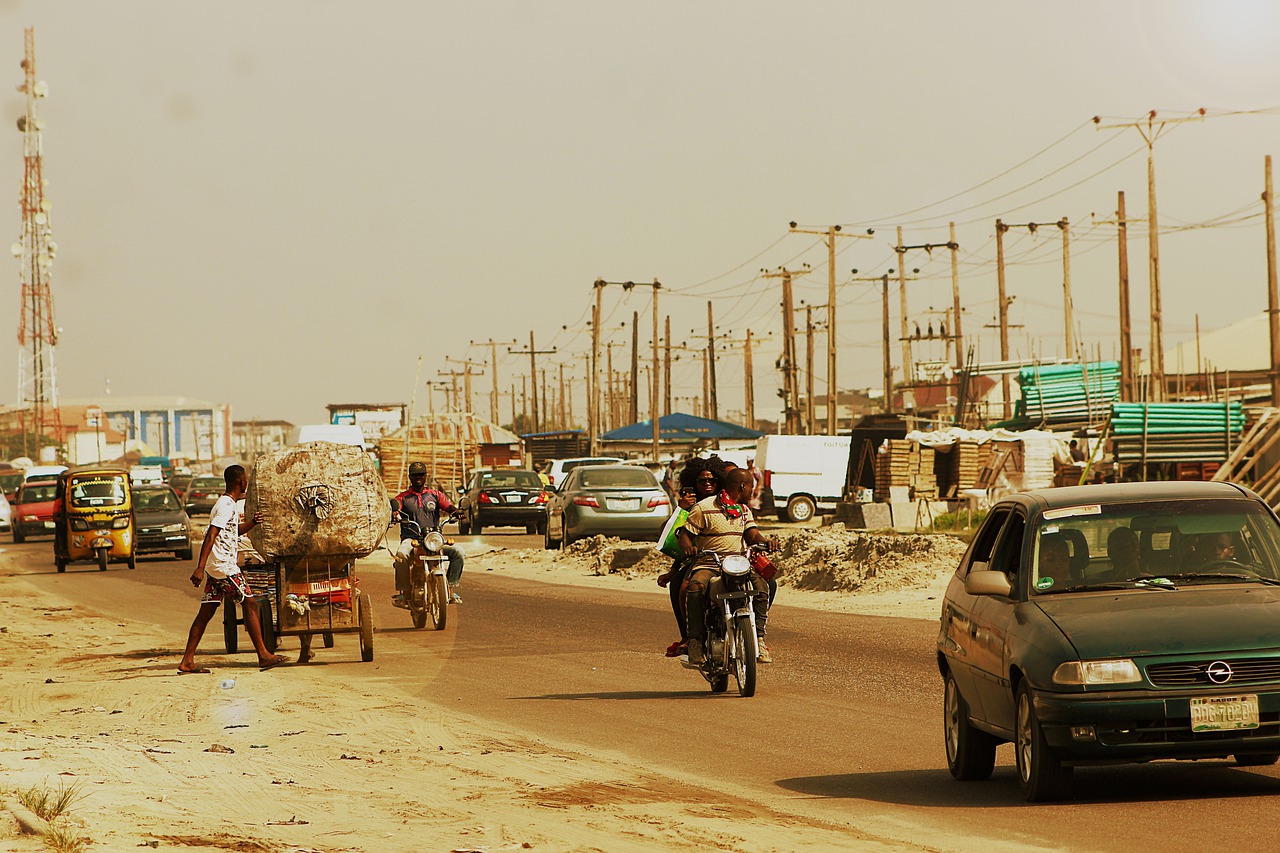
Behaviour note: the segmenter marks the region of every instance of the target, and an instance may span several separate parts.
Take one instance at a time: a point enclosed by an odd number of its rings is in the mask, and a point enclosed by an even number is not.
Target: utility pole
[[[955,314],[952,335],[947,337],[947,345],[951,346],[954,342],[957,369],[964,367],[961,351],[959,318],[961,309],[959,294],[958,267],[958,244],[955,239],[955,223],[951,222],[949,230],[949,241],[941,244],[925,243],[916,245],[904,245],[903,240],[903,232],[901,226],[897,230],[897,243],[895,250],[899,257],[898,269],[901,317],[900,322],[900,335],[903,347],[904,363],[904,383],[913,384],[915,379],[915,370],[908,327],[908,304],[906,286],[906,263],[905,252],[915,250],[923,250],[931,256],[934,249],[945,248],[949,250],[951,255],[951,271],[953,306]]]
[[[533,388],[533,405],[530,431],[534,433],[538,432],[541,424],[538,403],[538,371],[535,357],[540,354],[549,355],[557,352],[556,348],[540,351],[535,348],[534,333],[531,329],[529,340],[530,341],[528,350],[516,350],[509,347],[508,354],[523,355],[527,354],[530,358],[530,375]],[[545,383],[543,391],[545,396]]]
[[[568,429],[569,425],[567,414],[566,399],[566,387],[564,377],[564,370],[565,364],[563,362],[558,363],[559,385],[559,429],[563,430]]]
[[[664,364],[663,368],[664,390],[664,396],[663,415],[670,415],[672,411],[671,363],[671,318],[668,314],[665,318],[664,351]]]
[[[949,240],[947,246],[950,253],[950,261],[953,302],[952,342],[954,346],[955,366],[957,372],[964,367],[963,341],[962,330],[958,267],[958,245],[955,234],[955,222],[949,222]]]
[[[838,237],[869,239],[874,235],[873,229],[868,229],[866,234],[843,233],[840,225],[830,226],[824,230],[798,228],[794,220],[790,225],[790,232],[814,234],[824,237],[828,252],[828,284],[827,323],[829,331],[827,352],[828,394],[829,400],[836,400],[838,392],[837,388],[836,309],[836,241]],[[836,409],[833,405],[828,407],[827,434],[836,435]]]
[[[500,343],[505,346],[515,345],[516,341],[496,341],[491,338],[487,341],[482,342],[474,341],[469,341],[469,346],[488,346],[490,350],[490,374],[492,378],[492,386],[490,396],[490,413],[491,421],[496,424],[500,423],[499,416],[499,381],[497,365],[497,347]]]
[[[1070,265],[1069,224],[1068,219],[1065,215],[1057,224],[1062,232],[1062,252],[1064,303],[1064,358],[1073,359],[1076,355],[1076,349],[1074,333],[1073,305],[1070,287]]]
[[[806,433],[810,435],[815,434],[814,374],[814,328],[812,312],[812,306],[806,306],[805,310],[806,318]],[[835,402],[828,398],[828,412],[832,411]]]
[[[801,270],[791,270],[780,268],[774,272],[760,271],[764,278],[782,278],[783,353],[778,365],[783,371],[784,386],[783,390],[784,416],[787,434],[795,434],[799,432],[799,422],[797,405],[798,385],[796,374],[798,370],[794,331],[794,311],[792,291],[792,277],[810,272],[806,263]]]
[[[749,429],[755,429],[754,380],[752,352],[752,333],[748,326],[746,333],[744,352],[744,425]]]
[[[464,389],[466,405],[464,410],[467,412],[473,412],[472,401],[472,385],[471,380],[473,375],[478,376],[483,376],[483,372],[473,374],[472,369],[473,366],[484,367],[484,362],[475,362],[465,359],[455,359],[446,355],[445,359],[446,363],[460,364],[463,365]]]
[[[1268,289],[1268,311],[1270,346],[1270,381],[1272,406],[1280,405],[1280,295],[1277,290],[1276,243],[1274,225],[1272,166],[1271,154],[1265,156],[1265,186],[1263,196],[1265,216]]]
[[[463,371],[437,371],[438,377],[448,377],[449,379],[446,397],[446,409],[451,412],[460,410],[460,394],[458,384],[458,377],[465,375]]]
[[[709,393],[707,399],[708,403],[709,419],[718,420],[719,416],[718,410],[717,385],[715,371],[716,359],[712,301],[707,300],[707,342],[707,360],[709,376]]]
[[[1127,221],[1125,207],[1125,193],[1119,190],[1117,211],[1119,266],[1119,304],[1121,363],[1121,400],[1128,402],[1135,400],[1134,375],[1132,355],[1128,254],[1127,249]]]
[[[1008,329],[1008,302],[1006,294],[1003,235],[1009,228],[998,218],[995,224],[997,253],[998,311],[1000,334],[1000,356],[1002,362],[1007,362],[1009,358]],[[1001,380],[1003,407],[1003,419],[1008,420],[1011,415],[1009,378],[1007,373],[1002,373]]]
[[[1154,160],[1154,143],[1162,135],[1174,126],[1192,121],[1202,121],[1207,113],[1203,107],[1188,116],[1157,119],[1157,111],[1151,110],[1143,120],[1104,124],[1098,115],[1093,120],[1097,129],[1126,128],[1132,127],[1138,130],[1147,146],[1148,200],[1148,241],[1151,326],[1150,341],[1150,355],[1153,401],[1158,402],[1163,401],[1165,396],[1164,360],[1162,336],[1161,292],[1159,274],[1159,259],[1158,220]]]
[[[629,414],[630,424],[639,423],[639,404],[638,399],[639,377],[639,360],[638,347],[639,343],[638,328],[638,311],[633,311],[631,359],[629,397]]]
[[[610,282],[601,278],[594,282],[596,297],[596,319],[595,328],[599,327],[601,296],[603,289],[608,286],[620,286],[627,293],[637,287],[652,287],[653,342],[652,349],[652,369],[650,379],[650,400],[651,410],[656,413],[658,406],[658,396],[661,373],[659,359],[658,326],[658,293],[663,287],[656,278],[650,283],[628,281],[622,282]],[[638,385],[638,311],[633,318],[633,363],[632,386],[634,390]],[[659,429],[658,416],[652,418],[652,447],[655,462],[658,458],[659,446]],[[633,403],[633,422],[638,421],[638,397]],[[598,349],[599,345],[597,336],[594,347],[598,364]],[[593,453],[597,452],[597,440],[593,438],[592,443]]]
[[[890,269],[882,276],[857,276],[858,270],[853,268],[851,281],[881,284],[882,294],[882,353],[883,375],[883,409],[886,414],[894,411],[892,392],[893,392],[891,354],[890,319],[889,276],[895,273],[895,269]],[[900,276],[900,281],[913,281],[918,279],[913,275],[909,277]]]

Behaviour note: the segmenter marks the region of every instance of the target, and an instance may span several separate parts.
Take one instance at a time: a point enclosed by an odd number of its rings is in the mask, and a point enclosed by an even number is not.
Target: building
[[[151,454],[195,461],[218,459],[232,454],[231,438],[232,426],[230,405],[179,396],[113,397],[91,400],[68,401],[63,408],[80,406],[101,409],[109,428],[123,434],[127,442],[141,442]]]
[[[231,453],[250,463],[259,455],[285,448],[289,443],[289,434],[295,428],[292,423],[282,420],[270,420],[253,419],[242,421],[234,421],[232,425]]]
[[[366,447],[377,447],[384,436],[402,428],[407,420],[407,405],[402,403],[367,404],[357,403],[346,403],[342,404],[330,404],[326,407],[329,413],[329,424],[334,425],[354,425],[360,428],[364,436]]]

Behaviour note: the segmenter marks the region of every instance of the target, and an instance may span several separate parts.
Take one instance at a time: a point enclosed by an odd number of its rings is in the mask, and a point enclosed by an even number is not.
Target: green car
[[[944,681],[944,737],[949,770],[958,780],[982,780],[991,776],[997,744],[1014,742],[1019,780],[1029,801],[1067,798],[1074,767],[1171,759],[1226,759],[1245,766],[1273,765],[1280,756],[1280,521],[1265,502],[1247,489],[1226,483],[1160,482],[1059,488],[1011,495],[995,504],[949,583],[942,610],[936,658]]]

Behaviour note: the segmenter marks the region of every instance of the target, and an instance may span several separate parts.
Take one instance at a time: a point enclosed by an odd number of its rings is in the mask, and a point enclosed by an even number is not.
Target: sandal
[[[665,652],[665,656],[669,658],[679,657],[685,654],[687,650],[687,641],[677,640],[668,647]]]

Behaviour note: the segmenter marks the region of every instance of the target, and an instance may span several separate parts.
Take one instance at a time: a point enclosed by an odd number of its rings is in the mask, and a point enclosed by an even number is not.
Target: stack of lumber
[[[485,438],[477,428],[481,422],[465,413],[450,413],[413,419],[412,423],[382,438],[379,447],[382,477],[388,492],[394,496],[408,487],[407,465],[414,462],[426,464],[429,485],[451,490],[462,486],[479,453],[479,446]]]
[[[961,491],[975,488],[980,474],[991,454],[991,442],[981,443],[968,440],[958,441],[951,451],[944,492],[949,496],[954,496]]]
[[[934,449],[910,441],[890,438],[882,444],[876,459],[876,484],[873,498],[880,502],[896,502],[913,499],[917,496],[932,497],[937,495],[937,482],[934,469]]]

